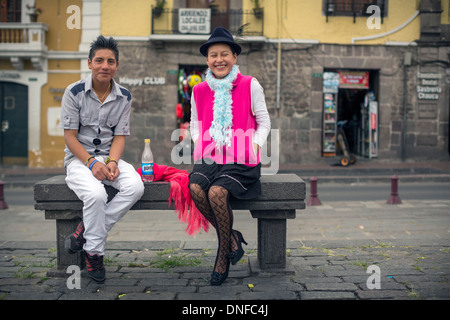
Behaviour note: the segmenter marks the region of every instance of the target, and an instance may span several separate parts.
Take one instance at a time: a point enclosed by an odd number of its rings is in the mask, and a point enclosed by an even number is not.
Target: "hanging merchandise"
[[[332,72],[324,72],[323,77],[323,90],[324,94],[323,98],[324,102],[323,109],[324,107],[323,128],[323,136],[322,155],[325,156],[332,157],[336,155],[336,139],[337,129],[336,124],[337,118],[337,98],[339,83],[339,74]]]
[[[366,157],[372,158],[378,156],[378,103],[375,99],[374,92],[368,92],[365,97],[364,102],[364,107],[361,111],[361,127],[363,136],[362,139],[362,155]]]
[[[335,72],[324,72],[323,75],[323,92],[326,93],[338,93],[339,85],[339,74]]]
[[[176,107],[176,116],[178,119],[182,119],[184,117],[184,113],[181,103],[178,103]]]
[[[183,90],[182,83],[184,79],[184,70],[182,69],[179,70],[178,79],[178,94],[181,96],[183,96]]]
[[[180,95],[183,100],[184,98],[184,103],[189,103],[190,101],[190,97],[189,90],[186,73],[185,73],[183,69],[180,69],[178,81],[178,92]]]
[[[193,87],[203,81],[202,76],[206,67],[193,66],[189,65],[180,66],[178,73],[178,85],[177,89],[178,93],[178,103],[176,106],[177,127],[183,130],[189,125],[191,112],[191,99]]]
[[[189,87],[192,89],[195,85],[200,83],[202,79],[201,78],[198,74],[190,74],[187,79]]]
[[[372,101],[369,103],[370,125],[370,141],[369,158],[377,157],[378,155],[378,113],[378,104],[376,101]]]

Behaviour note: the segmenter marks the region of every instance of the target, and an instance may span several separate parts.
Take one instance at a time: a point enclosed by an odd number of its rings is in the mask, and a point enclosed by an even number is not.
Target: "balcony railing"
[[[39,23],[29,23],[25,24],[19,23],[0,23],[0,43],[5,49],[7,45],[10,48],[21,48],[26,51],[28,49],[45,48],[45,38],[48,28],[45,24]]]
[[[0,23],[0,57],[5,57],[10,58],[11,62],[16,69],[22,70],[24,66],[23,59],[30,59],[37,70],[42,70],[42,58],[47,54],[47,47],[45,43],[46,34],[48,30],[47,24],[39,23]]]
[[[231,10],[221,11],[213,9],[210,9],[210,17],[209,30],[211,33],[213,29],[220,26],[228,29],[233,34],[239,36],[263,36],[264,32],[263,28],[264,24],[264,11],[259,12],[239,10]],[[180,31],[180,24],[182,23],[179,18],[179,13],[181,9],[176,8],[172,9],[164,9],[161,11],[156,11],[154,7],[152,10],[152,34],[168,35],[185,34],[205,34],[204,29],[200,30]]]

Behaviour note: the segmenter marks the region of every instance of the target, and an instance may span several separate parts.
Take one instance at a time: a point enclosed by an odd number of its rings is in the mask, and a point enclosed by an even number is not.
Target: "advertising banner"
[[[339,88],[356,89],[368,89],[369,87],[369,72],[349,71],[339,71],[339,75],[340,81]]]

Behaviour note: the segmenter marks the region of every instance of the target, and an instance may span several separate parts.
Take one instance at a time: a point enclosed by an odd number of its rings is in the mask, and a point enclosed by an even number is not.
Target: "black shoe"
[[[88,273],[88,274],[92,279],[98,283],[103,283],[105,280],[105,270],[103,260],[103,256],[98,255],[98,254],[93,255],[89,255],[86,251],[85,253],[86,259],[86,266]]]
[[[228,268],[227,271],[223,274],[220,273],[215,271],[212,273],[210,281],[211,286],[219,286],[227,279],[228,275]]]
[[[219,286],[227,279],[229,271],[230,261],[228,258],[226,264],[226,269],[224,273],[220,273],[217,271],[214,271],[212,272],[210,282],[211,286]],[[216,258],[216,262],[214,268],[214,270],[216,270],[216,268],[218,261],[218,255]]]
[[[243,242],[246,246],[247,245],[249,244],[244,240],[243,236],[240,231],[234,230],[235,231],[237,235],[237,239],[233,232],[232,231],[232,236],[233,236],[236,242],[238,248],[236,251],[232,251],[229,256],[230,261],[232,265],[234,265],[241,259],[245,252],[244,251],[242,248],[242,244]]]
[[[85,230],[84,225],[82,220],[78,225],[76,231],[72,234],[66,237],[65,242],[65,249],[71,254],[73,254],[82,250],[83,246],[86,241],[83,236]]]

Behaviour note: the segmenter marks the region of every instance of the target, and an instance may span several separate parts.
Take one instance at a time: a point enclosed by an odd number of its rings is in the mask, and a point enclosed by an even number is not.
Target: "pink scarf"
[[[163,181],[170,182],[170,193],[168,201],[168,205],[169,207],[174,200],[175,209],[178,214],[178,219],[183,222],[187,222],[186,232],[192,236],[198,232],[202,228],[207,232],[209,227],[209,223],[196,207],[191,197],[189,187],[189,175],[187,171],[174,168],[163,165],[158,165],[153,163],[154,181]],[[137,171],[142,178],[142,168],[138,168]]]

